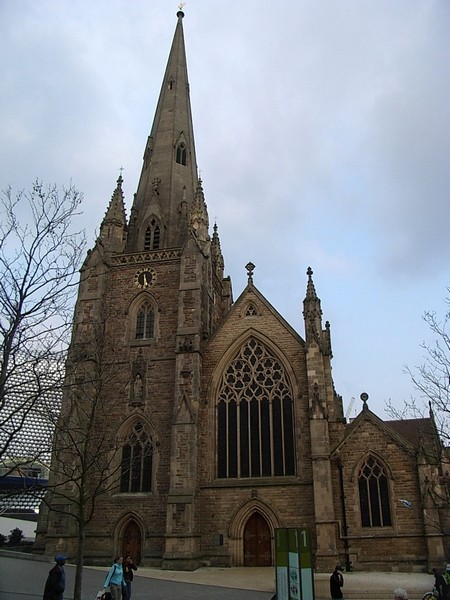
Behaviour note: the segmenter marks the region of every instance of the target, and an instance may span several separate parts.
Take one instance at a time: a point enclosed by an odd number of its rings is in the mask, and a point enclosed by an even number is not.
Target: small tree
[[[12,546],[19,546],[22,541],[24,537],[23,531],[20,529],[16,527],[16,528],[12,529],[8,537],[8,544]]]
[[[45,186],[37,180],[30,191],[22,191],[14,195],[10,188],[4,192],[0,202],[0,463],[7,467],[4,474],[13,471],[15,456],[23,466],[25,460],[36,461],[42,453],[49,455],[52,431],[48,426],[47,415],[58,413],[63,375],[63,364],[70,328],[74,294],[76,290],[74,284],[85,246],[84,234],[71,230],[73,218],[78,214],[82,196],[72,185],[60,193],[56,186]],[[31,417],[38,420],[43,437],[37,447],[34,438],[25,431]]]
[[[64,515],[71,529],[70,520],[75,524],[74,536],[77,540],[76,566],[73,599],[81,599],[86,530],[94,514],[96,505],[100,497],[118,489],[120,478],[133,468],[132,464],[125,467],[119,456],[121,441],[112,436],[109,424],[109,415],[104,400],[116,385],[117,364],[105,365],[104,354],[109,349],[105,329],[107,321],[114,315],[108,314],[96,322],[82,325],[83,333],[78,331],[68,353],[62,410],[55,426],[55,435],[50,478],[45,502],[51,511]],[[144,452],[153,452],[149,447]]]

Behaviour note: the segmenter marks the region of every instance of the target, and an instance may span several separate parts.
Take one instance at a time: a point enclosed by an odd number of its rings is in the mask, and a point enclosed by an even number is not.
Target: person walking
[[[344,580],[342,572],[342,567],[337,564],[334,570],[330,577],[330,594],[332,599],[342,599],[343,595],[342,588],[344,584]]]
[[[433,568],[432,571],[434,575],[435,579],[435,583],[434,585],[438,594],[439,600],[447,600],[448,588],[447,584],[443,575],[437,568]]]
[[[447,564],[446,566],[446,570],[444,576],[445,582],[446,580],[447,585],[450,585],[450,564]]]
[[[109,570],[105,580],[104,587],[105,591],[108,587],[110,588],[111,598],[113,600],[122,600],[122,586],[125,586],[123,575],[123,565],[122,567],[123,560],[123,556],[118,556],[114,558],[113,564]]]
[[[64,569],[64,564],[68,557],[62,554],[57,554],[55,558],[56,565],[49,571],[44,590],[43,600],[63,600],[63,595],[65,590],[66,576]]]
[[[125,584],[126,588],[127,596],[126,600],[131,600],[131,586],[133,579],[134,575],[133,571],[137,571],[137,567],[134,562],[131,556],[127,555],[125,558],[123,565],[123,572]]]

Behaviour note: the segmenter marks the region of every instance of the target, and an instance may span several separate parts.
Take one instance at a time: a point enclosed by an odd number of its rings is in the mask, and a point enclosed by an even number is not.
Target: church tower
[[[122,174],[117,180],[93,249],[89,251],[82,267],[66,369],[61,412],[55,434],[47,501],[40,514],[35,547],[50,555],[64,551],[79,564],[109,564],[114,555],[131,555],[140,565],[192,570],[200,566],[274,566],[277,528],[309,530],[314,568],[329,573],[338,562],[354,568],[419,567],[426,561],[435,565],[450,549],[442,524],[450,522],[440,502],[447,490],[448,474],[440,463],[441,447],[433,418],[385,423],[368,409],[366,400],[359,416],[347,423],[333,380],[330,324],[322,321],[322,308],[309,267],[303,304],[304,336],[296,331],[259,290],[254,264],[243,256],[249,282],[234,303],[230,279],[224,276],[224,261],[216,223],[211,230],[202,180],[198,178],[183,30],[183,14],[180,10],[151,130],[144,149],[143,166],[128,218]]]
[[[223,277],[224,264],[216,225],[211,239],[209,232],[209,219],[202,183],[198,177],[183,30],[183,11],[178,11],[176,28],[152,127],[144,151],[142,171],[128,222],[126,218],[122,175],[118,180],[93,249],[89,252],[82,269],[67,368],[67,386],[63,402],[64,420],[73,426],[74,404],[83,403],[85,427],[92,423],[103,444],[90,449],[104,469],[101,475],[87,471],[91,487],[95,485],[102,493],[87,492],[87,497],[94,497],[95,516],[86,527],[86,561],[108,563],[114,552],[125,553],[174,568],[193,568],[199,552],[196,522],[200,517],[195,508],[197,465],[197,421],[202,375],[202,355],[205,345],[231,307],[231,281]],[[73,520],[60,516],[64,512],[61,488],[56,489],[53,506],[59,505],[59,512],[50,511],[46,532],[46,550],[50,553],[63,546],[73,556],[77,543]],[[59,450],[54,453],[52,483],[64,480],[62,456],[67,464],[76,460],[57,434]]]

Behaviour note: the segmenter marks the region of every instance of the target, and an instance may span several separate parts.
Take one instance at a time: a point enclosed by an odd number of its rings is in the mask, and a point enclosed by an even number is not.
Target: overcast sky
[[[302,303],[306,288],[306,269],[311,265],[325,320],[331,323],[334,381],[347,409],[353,396],[357,398],[351,417],[360,409],[360,392],[369,393],[369,407],[383,418],[388,399],[398,406],[416,394],[404,367],[423,363],[421,343],[433,339],[421,316],[428,309],[443,315],[450,278],[450,2],[446,0],[257,0],[191,0],[184,6],[184,24],[197,155],[211,222],[217,221],[227,274],[232,278],[235,300],[247,283],[245,266],[250,259],[255,264],[254,283],[280,313],[304,337]],[[92,246],[122,166],[128,215],[130,209],[176,23],[177,4],[163,0],[0,0],[1,76],[0,113],[0,188],[29,189],[36,178],[63,186],[72,182],[84,195],[84,214],[81,220]]]

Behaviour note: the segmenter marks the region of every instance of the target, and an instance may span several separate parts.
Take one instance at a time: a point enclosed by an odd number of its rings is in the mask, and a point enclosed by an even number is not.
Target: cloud
[[[388,396],[408,397],[412,389],[401,372],[404,362],[417,362],[423,333],[419,316],[444,296],[449,279],[449,224],[450,86],[448,70],[450,5],[429,0],[365,2],[306,0],[212,3],[208,0],[193,0],[185,9],[184,23],[198,163],[202,174],[211,223],[217,219],[227,273],[232,275],[235,298],[246,284],[245,263],[255,262],[255,283],[287,320],[303,333],[301,307],[306,285],[306,268],[311,264],[326,318],[333,322],[334,377],[345,402],[365,389],[381,405]],[[175,11],[164,1],[123,0],[61,3],[53,0],[1,4],[0,22],[3,93],[0,97],[0,189],[29,187],[36,177],[62,185],[71,181],[85,193],[85,221],[90,239],[94,239],[122,166],[128,213],[138,181],[146,138],[149,132],[175,26]],[[399,324],[403,318],[413,326]]]

